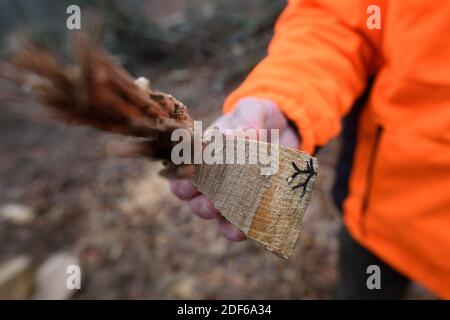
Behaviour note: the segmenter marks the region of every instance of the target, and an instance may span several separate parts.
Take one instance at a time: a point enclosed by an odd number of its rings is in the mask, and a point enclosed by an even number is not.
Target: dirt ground
[[[336,262],[338,245],[336,235],[341,223],[339,214],[333,205],[329,192],[334,179],[334,165],[339,143],[335,142],[319,153],[320,171],[313,199],[304,221],[304,229],[292,258],[288,261],[281,260],[251,241],[231,244],[219,236],[214,221],[203,221],[190,214],[187,206],[170,194],[167,182],[156,175],[161,165],[140,159],[117,159],[104,153],[108,141],[121,138],[86,128],[74,128],[55,124],[32,122],[3,109],[0,116],[0,204],[12,202],[21,203],[34,208],[39,216],[28,226],[15,226],[0,220],[0,261],[24,253],[31,255],[37,264],[55,252],[66,250],[73,252],[81,259],[83,274],[82,290],[76,295],[76,299],[192,298],[211,299],[301,299],[330,298],[336,281]],[[220,114],[221,103],[229,90],[242,79],[242,74],[233,71],[238,61],[243,69],[248,65],[254,65],[263,55],[270,33],[264,32],[250,43],[234,44],[223,50],[229,54],[198,59],[194,64],[173,68],[152,66],[141,73],[151,79],[153,87],[171,93],[188,105],[194,118],[211,121]],[[412,298],[422,298],[428,295],[416,287],[411,294]]]

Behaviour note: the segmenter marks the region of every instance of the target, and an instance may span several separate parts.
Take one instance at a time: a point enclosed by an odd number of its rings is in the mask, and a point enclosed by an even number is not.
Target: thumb
[[[226,130],[245,129],[257,129],[264,128],[264,108],[258,99],[252,98],[247,98],[239,101],[234,110],[231,112],[218,118],[211,126],[210,128],[217,127],[222,133],[226,133]]]
[[[264,128],[264,122],[265,118],[264,111],[265,107],[260,99],[252,98],[246,98],[240,100],[237,104],[235,110],[231,113],[231,117],[232,129],[257,129]]]

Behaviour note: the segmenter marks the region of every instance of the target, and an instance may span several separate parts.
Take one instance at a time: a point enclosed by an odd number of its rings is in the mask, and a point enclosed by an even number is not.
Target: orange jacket
[[[339,134],[341,119],[349,110],[355,100],[365,88],[369,77],[375,76],[375,81],[367,104],[363,111],[359,125],[357,143],[349,186],[350,192],[344,204],[344,221],[355,239],[405,275],[429,288],[443,298],[450,299],[450,1],[444,0],[406,2],[402,1],[350,0],[291,0],[276,25],[274,37],[270,45],[267,56],[251,73],[243,84],[229,96],[224,105],[225,112],[230,111],[239,99],[249,96],[273,99],[297,126],[302,139],[302,149],[311,152]],[[367,28],[367,7],[376,3],[381,9],[381,30]]]

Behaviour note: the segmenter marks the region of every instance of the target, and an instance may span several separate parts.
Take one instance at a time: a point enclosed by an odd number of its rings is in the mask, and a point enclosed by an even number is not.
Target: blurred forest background
[[[33,297],[27,288],[27,281],[37,282],[38,292],[34,297],[58,297],[81,299],[147,298],[262,299],[302,299],[331,298],[336,279],[337,232],[342,222],[329,194],[334,178],[335,159],[339,148],[338,140],[320,151],[319,157],[321,168],[316,190],[304,221],[304,229],[294,255],[289,261],[282,260],[269,253],[253,242],[231,243],[219,237],[215,223],[202,221],[190,214],[188,207],[170,194],[167,182],[156,175],[161,165],[141,160],[117,159],[104,153],[104,145],[115,137],[87,128],[76,128],[55,124],[32,122],[2,107],[0,114],[0,263],[15,261],[16,270],[29,275],[14,285],[16,297]],[[88,15],[102,16],[105,46],[136,76],[142,75],[151,79],[152,87],[172,94],[188,105],[194,118],[210,122],[219,115],[223,99],[265,54],[276,18],[285,4],[285,0],[90,0],[69,1],[41,0],[0,0],[0,55],[5,55],[15,42],[14,34],[25,32],[44,40],[58,50],[65,50],[68,35],[66,7],[77,3],[82,9],[82,24]],[[82,289],[72,296],[73,292],[65,292],[65,269],[61,272],[57,266],[73,261],[82,265]],[[409,297],[428,297],[420,288],[414,287]]]

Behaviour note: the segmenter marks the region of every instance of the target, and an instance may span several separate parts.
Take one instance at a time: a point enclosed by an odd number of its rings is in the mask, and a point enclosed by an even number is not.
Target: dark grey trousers
[[[339,271],[339,278],[337,287],[334,295],[334,299],[403,299],[410,280],[392,268],[369,251],[358,244],[350,235],[344,226],[340,232]],[[371,275],[366,272],[369,265],[377,265],[380,269],[380,279],[381,289],[368,289],[367,280]]]

